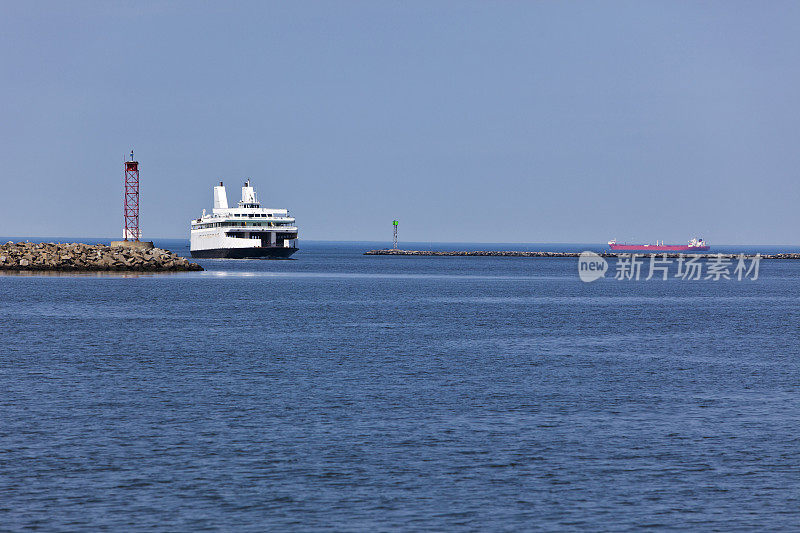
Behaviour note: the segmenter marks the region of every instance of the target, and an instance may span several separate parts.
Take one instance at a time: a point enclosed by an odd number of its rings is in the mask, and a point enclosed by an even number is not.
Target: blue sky
[[[401,241],[604,242],[609,239],[683,242],[696,234],[718,244],[800,244],[800,105],[800,4],[787,2],[279,2],[17,2],[0,2],[0,184],[0,236],[118,237],[122,226],[122,158],[133,146],[142,169],[141,223],[145,237],[188,237],[188,220],[211,206],[213,184],[221,179],[235,188],[249,176],[266,206],[290,208],[307,240],[391,240],[391,219],[399,218]]]

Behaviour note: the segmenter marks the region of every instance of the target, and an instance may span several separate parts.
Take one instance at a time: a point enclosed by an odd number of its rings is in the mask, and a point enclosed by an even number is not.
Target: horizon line
[[[413,244],[430,244],[501,245],[505,244],[514,245],[588,245],[593,246],[598,245],[607,246],[607,243],[585,242],[551,241],[547,242],[499,241],[421,241],[408,240],[398,241],[398,245],[402,243]],[[10,241],[19,242],[28,239],[45,240],[43,239],[64,240],[68,239],[93,240],[123,240],[118,237],[103,237],[95,236],[91,237],[59,236],[0,236],[0,244]],[[316,243],[385,243],[391,245],[392,240],[351,240],[329,239],[299,239],[300,242]],[[710,245],[719,247],[730,246],[787,246],[800,247],[800,244],[780,243],[757,244],[753,243],[724,243]],[[179,240],[190,241],[187,237],[156,237],[142,239],[145,243],[149,240]]]

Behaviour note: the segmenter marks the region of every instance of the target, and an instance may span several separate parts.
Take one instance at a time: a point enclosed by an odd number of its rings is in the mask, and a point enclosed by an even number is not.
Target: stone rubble
[[[157,248],[147,249],[113,247],[100,244],[92,245],[77,243],[39,243],[21,242],[15,243],[10,241],[0,246],[0,270],[57,271],[106,271],[153,272],[202,271],[202,267],[170,251]]]

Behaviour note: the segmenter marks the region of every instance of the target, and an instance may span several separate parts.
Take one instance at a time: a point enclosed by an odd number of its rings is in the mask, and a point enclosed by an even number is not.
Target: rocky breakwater
[[[501,257],[563,258],[580,257],[580,252],[517,251],[448,251],[414,250],[384,249],[366,251],[363,255],[421,256],[476,256]],[[651,254],[645,253],[635,253],[634,255],[641,258],[656,254],[659,258],[664,257],[671,259],[676,259],[680,257],[698,257],[702,259],[736,259],[741,256],[734,254],[690,254],[668,253]],[[787,259],[800,260],[800,253],[777,253],[773,254],[760,254],[761,259]],[[597,255],[608,258],[631,256],[631,253],[604,252]],[[754,254],[745,254],[746,258],[753,258]]]
[[[202,267],[170,251],[157,248],[145,249],[126,247],[72,243],[50,243],[8,242],[0,246],[0,270],[27,271],[106,271],[153,272],[201,271]]]
[[[521,251],[444,251],[422,250],[413,250],[385,249],[383,250],[371,250],[367,251],[362,255],[385,255],[408,256],[478,256],[501,257],[544,257],[551,258],[578,257],[580,253],[566,252]]]

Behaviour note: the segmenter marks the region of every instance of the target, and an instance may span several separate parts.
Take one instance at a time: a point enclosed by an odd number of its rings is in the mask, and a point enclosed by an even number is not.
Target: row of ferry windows
[[[231,238],[240,238],[244,239],[248,238],[253,239],[259,239],[266,238],[261,234],[252,234],[248,235],[242,232],[227,232],[224,236]],[[286,234],[279,234],[281,239],[288,240],[292,240],[297,238],[296,234],[284,233]]]
[[[239,213],[237,214],[232,214],[232,216],[237,217],[270,217],[274,216],[271,213],[267,214],[262,213],[248,214],[243,214]]]
[[[210,223],[200,224],[193,226],[197,229],[201,229],[219,227],[279,227],[288,225],[290,224],[285,224],[270,222],[218,222],[214,223]]]

